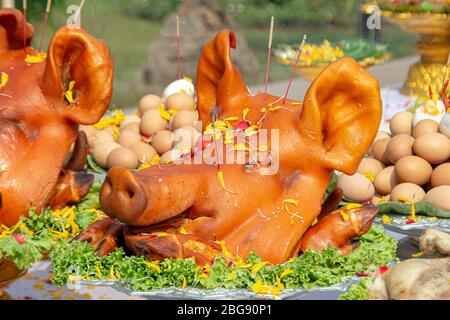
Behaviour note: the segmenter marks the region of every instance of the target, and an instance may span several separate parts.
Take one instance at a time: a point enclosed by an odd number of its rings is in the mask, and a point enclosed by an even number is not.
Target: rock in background
[[[160,94],[168,84],[177,79],[178,74],[177,69],[176,24],[176,16],[178,15],[180,20],[181,40],[181,65],[183,74],[195,80],[198,62],[202,49],[207,41],[211,40],[219,30],[230,29],[236,32],[237,40],[237,50],[232,50],[233,60],[237,65],[244,77],[254,77],[258,66],[257,59],[244,38],[240,36],[236,26],[225,9],[212,0],[184,0],[176,12],[169,16],[164,22],[158,39],[153,43],[137,83],[137,89],[142,92]]]

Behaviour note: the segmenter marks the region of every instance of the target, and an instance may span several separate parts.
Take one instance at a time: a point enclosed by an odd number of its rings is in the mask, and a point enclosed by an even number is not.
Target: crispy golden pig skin
[[[39,212],[50,203],[57,208],[60,204],[52,199],[66,158],[72,145],[77,137],[79,124],[95,124],[105,112],[110,102],[112,91],[113,65],[107,46],[78,27],[63,27],[55,35],[50,43],[47,59],[39,63],[26,63],[25,58],[40,53],[29,46],[35,29],[28,23],[24,32],[23,16],[20,11],[13,9],[0,9],[0,73],[4,72],[9,76],[8,82],[0,89],[0,192],[2,203],[0,210],[0,223],[10,226],[16,223],[20,216],[26,215],[31,208],[37,208]],[[64,98],[70,81],[76,81],[73,91],[74,102],[70,103]],[[85,193],[86,188],[91,180],[79,178],[74,180],[80,193]],[[69,165],[78,167],[82,162],[78,157]],[[61,198],[63,202],[72,200],[65,196]],[[66,183],[70,180],[67,176],[62,182]],[[27,48],[23,48],[25,35]]]
[[[221,120],[230,117],[242,117],[244,109],[248,108],[247,120],[252,124],[258,123],[263,115],[261,107],[281,107],[269,112],[261,123],[261,129],[278,129],[280,145],[271,144],[270,133],[268,140],[269,149],[279,151],[279,169],[274,175],[263,175],[256,165],[249,170],[245,165],[223,163],[221,167],[227,191],[222,187],[217,176],[218,166],[203,164],[167,164],[151,167],[135,173],[121,167],[111,168],[100,194],[101,205],[108,215],[132,227],[146,227],[185,215],[184,232],[202,241],[223,241],[233,254],[246,258],[252,250],[264,260],[273,263],[281,263],[298,254],[303,236],[320,212],[324,194],[334,169],[349,174],[353,174],[362,158],[374,140],[381,117],[381,103],[378,82],[350,58],[340,59],[325,69],[311,85],[303,103],[262,93],[251,95],[230,56],[230,49],[237,45],[232,31],[224,30],[205,46],[199,63],[197,77],[198,111],[204,127],[211,122],[211,109],[216,106]],[[164,252],[166,243],[158,245],[153,241],[150,248],[154,255]],[[182,252],[181,245],[176,245],[178,252]],[[178,243],[179,239],[173,239],[172,243]]]

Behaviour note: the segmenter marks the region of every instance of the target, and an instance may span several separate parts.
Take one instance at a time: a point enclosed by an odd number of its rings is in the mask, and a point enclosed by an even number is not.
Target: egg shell
[[[151,142],[152,147],[161,155],[167,152],[173,148],[173,134],[171,131],[167,130],[161,130],[154,135]]]
[[[114,150],[110,153],[107,159],[107,167],[110,168],[117,166],[126,167],[124,168],[132,169],[136,169],[138,166],[138,159],[135,153],[131,150],[128,148],[122,147]]]
[[[432,203],[439,208],[446,211],[450,211],[450,186],[445,185],[447,186],[439,186],[435,188],[434,188],[427,192],[424,198],[424,200]]]
[[[105,128],[100,131],[103,131],[110,134],[111,135],[113,135],[115,130],[113,129],[116,127],[112,126],[109,126]]]
[[[125,130],[121,131],[118,137],[117,141],[121,146],[126,147],[130,147],[130,146],[142,141],[142,136],[137,132],[129,130]]]
[[[431,178],[431,183],[432,187],[437,187],[443,185],[450,185],[450,163],[443,163],[435,168],[433,171]]]
[[[166,108],[169,110],[173,109],[179,111],[183,110],[194,111],[195,109],[195,101],[193,97],[185,93],[181,92],[182,93],[177,93],[172,95],[167,99],[166,104]]]
[[[352,201],[361,203],[369,200],[373,197],[375,193],[375,189],[373,184],[368,178],[361,174],[357,173],[351,176],[343,174],[339,176],[337,183],[338,188],[342,189],[344,197]]]
[[[389,133],[385,131],[380,131],[382,130],[378,131],[376,136],[374,140],[374,143],[379,140],[387,138],[390,138],[391,137]]]
[[[397,202],[401,201],[402,197],[405,199],[410,200],[413,202],[423,201],[425,195],[425,191],[419,186],[415,184],[411,183],[400,183],[393,188],[390,194],[390,197],[391,201],[395,201]]]
[[[425,112],[425,110],[424,106],[419,107],[416,111],[414,115],[413,122],[413,126],[415,126],[421,121],[425,119],[429,119],[435,121],[439,124],[441,121],[445,113],[445,106],[442,101],[438,100],[436,105],[434,100],[430,100],[425,103],[428,104],[428,108],[430,108],[430,106],[434,106],[437,108],[438,112],[437,114],[432,114]]]
[[[390,129],[392,136],[394,136],[398,134],[406,134],[411,135],[413,126],[413,121],[414,115],[410,112],[404,111],[398,113],[394,115],[390,122]]]
[[[439,127],[438,123],[432,120],[428,119],[425,119],[417,123],[413,130],[413,137],[416,138],[420,136],[421,135],[429,133],[436,133],[439,131]]]
[[[369,173],[374,177],[376,177],[385,167],[383,163],[375,159],[369,158],[363,158],[360,163],[358,167],[357,172],[363,175],[365,175]]]
[[[385,165],[390,165],[391,163],[387,157],[386,152],[386,148],[391,138],[385,138],[379,140],[373,144],[371,151],[372,156],[377,160],[382,162]]]
[[[111,134],[104,130],[100,131],[98,131],[96,135],[89,138],[88,139],[88,143],[91,148],[95,148],[96,145],[104,142],[109,141],[113,142],[114,141],[114,137]]]
[[[450,112],[446,112],[440,122],[439,127],[440,132],[449,138],[450,138]]]
[[[415,139],[409,135],[400,133],[396,135],[390,139],[386,147],[386,155],[390,162],[394,164],[402,158],[406,156],[413,155],[413,146]]]
[[[390,200],[390,195],[384,195],[384,196],[377,193],[372,197],[371,202],[375,205],[377,205],[386,202]]]
[[[104,142],[97,145],[95,147],[93,150],[92,154],[95,161],[98,165],[104,168],[107,168],[107,160],[109,155],[112,151],[116,149],[121,148],[121,145],[113,141],[104,141]]]
[[[444,135],[440,133],[430,133],[421,135],[417,138],[413,146],[413,150],[415,154],[421,157],[427,161],[432,164],[440,164],[446,161],[450,158],[450,139]]]
[[[429,180],[431,176],[432,172],[432,166],[425,160],[417,156],[406,156],[399,160],[395,165],[395,172],[397,179],[401,182],[408,182],[413,183],[418,185],[422,185],[426,184]]]
[[[79,130],[84,132],[89,140],[90,137],[93,137],[100,131],[93,126],[90,126],[80,125]]]
[[[172,118],[171,125],[171,129],[174,130],[178,129],[185,126],[194,126],[194,125],[197,120],[197,116],[196,112],[184,110],[179,112]]]
[[[378,194],[385,195],[390,194],[390,193],[394,187],[399,183],[395,174],[395,167],[393,166],[389,166],[385,168],[375,177],[374,184],[376,190]]]
[[[138,160],[142,162],[149,162],[157,155],[158,155],[157,151],[150,145],[144,142],[140,142],[131,146],[130,149],[134,152],[137,157]]]
[[[168,123],[165,119],[161,118],[159,110],[153,109],[144,113],[141,119],[141,133],[148,136],[152,136],[158,132],[159,131],[166,129],[168,127]]]
[[[128,124],[122,128],[121,129],[120,131],[125,131],[127,130],[136,132],[140,134],[140,123],[134,122],[136,123],[132,123]]]
[[[182,153],[181,151],[177,149],[172,149],[174,150],[170,150],[163,154],[160,159],[160,163],[166,163],[174,161],[182,157]]]
[[[139,123],[141,122],[141,118],[137,115],[136,115],[132,114],[134,115],[129,115],[122,121],[120,125],[120,130],[129,124],[134,123]]]
[[[142,116],[146,111],[154,109],[159,109],[160,106],[162,102],[161,98],[159,96],[152,94],[148,94],[150,95],[143,96],[139,102],[138,106],[138,110]]]
[[[173,131],[174,148],[178,149],[183,148],[190,146],[192,147],[200,136],[201,134],[193,127],[189,126],[185,126]]]
[[[180,79],[173,82],[166,87],[163,93],[162,99],[167,98],[174,94],[178,93],[183,92],[189,95],[194,96],[195,91],[193,83],[191,81],[184,79]]]

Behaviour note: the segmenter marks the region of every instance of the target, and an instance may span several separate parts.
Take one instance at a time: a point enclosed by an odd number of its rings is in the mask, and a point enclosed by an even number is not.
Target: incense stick
[[[300,45],[299,51],[295,64],[292,68],[292,72],[291,77],[289,81],[288,86],[286,90],[285,94],[283,98],[283,104],[284,104],[289,92],[293,79],[294,78],[296,69],[305,44],[307,37],[307,35],[305,34],[302,41]]]
[[[271,55],[272,40],[273,36],[274,20],[274,15],[273,17],[272,15],[271,20],[269,35],[268,49],[267,60],[266,70],[265,87],[265,95],[267,95],[268,84],[269,72],[270,63]]]
[[[24,50],[26,50],[27,44],[26,34],[27,18],[27,0],[23,0],[23,16],[24,14],[23,23],[23,38]]]
[[[43,28],[40,41],[39,47],[39,51],[41,51],[45,35],[48,23],[48,19],[52,3],[52,0],[47,0],[47,4],[45,14]]]
[[[450,51],[448,57],[445,70],[443,80],[441,89],[442,88],[443,88],[447,79],[449,69],[450,61]]]
[[[181,79],[182,75],[181,64],[181,56],[180,39],[181,35],[180,33],[180,29],[179,16],[176,16],[176,38],[177,52],[178,70],[178,79]]]
[[[81,13],[81,11],[83,8],[86,1],[87,0],[81,0],[79,7],[79,9],[78,9],[74,18],[74,24],[76,24],[76,23],[80,17]],[[80,24],[81,26],[81,23]]]

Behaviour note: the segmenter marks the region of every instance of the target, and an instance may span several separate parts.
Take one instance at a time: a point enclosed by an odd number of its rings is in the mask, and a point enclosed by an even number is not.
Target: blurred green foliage
[[[270,16],[276,16],[273,43],[274,48],[281,44],[293,44],[299,42],[303,34],[307,34],[309,42],[320,43],[325,39],[336,41],[344,39],[357,39],[361,36],[358,24],[358,0],[202,0],[206,1],[215,1],[223,6],[229,15],[237,24],[237,31],[245,37],[260,64],[257,74],[252,77],[246,76],[248,84],[258,84],[264,81]],[[136,85],[140,78],[143,66],[153,42],[159,36],[164,17],[176,10],[178,4],[185,0],[88,0],[83,10],[82,24],[93,35],[108,42],[115,65],[114,92],[113,102],[119,106],[134,106],[142,95],[153,92],[140,92]],[[406,56],[412,54],[412,46],[416,40],[416,36],[406,32],[393,25],[383,21],[381,33],[383,43],[387,44],[394,58]],[[80,0],[54,0],[43,47],[46,48],[51,38],[58,28],[65,24],[68,18],[67,9],[70,5],[78,5]],[[39,45],[43,19],[47,0],[30,0],[28,4],[28,17],[30,22],[34,24],[36,31],[36,36],[33,42],[34,47]],[[270,81],[286,80],[291,73],[289,67],[278,63],[272,63],[270,71]],[[22,1],[16,0],[17,8],[22,9]]]
[[[358,18],[358,6],[359,0],[245,0],[218,0],[229,12],[233,14],[233,18],[242,25],[261,25],[266,24],[267,20],[272,16],[276,16],[278,22],[286,25],[295,26],[308,24],[323,25],[331,23],[337,25],[355,25]]]

